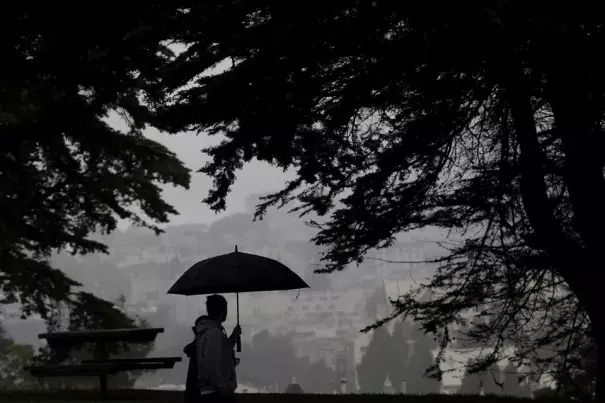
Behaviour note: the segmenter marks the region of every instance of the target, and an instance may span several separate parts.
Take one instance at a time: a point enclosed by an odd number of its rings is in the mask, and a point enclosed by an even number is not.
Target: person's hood
[[[220,329],[221,325],[217,321],[213,320],[206,316],[201,316],[196,319],[195,324],[192,328],[194,334],[199,334],[207,330],[212,327],[216,327]],[[195,352],[195,344],[196,342],[195,339],[184,347],[183,352],[189,357],[193,356]]]
[[[206,316],[202,316],[197,319],[195,323],[196,333],[200,334],[211,328],[215,328],[222,329],[222,325],[217,321]]]

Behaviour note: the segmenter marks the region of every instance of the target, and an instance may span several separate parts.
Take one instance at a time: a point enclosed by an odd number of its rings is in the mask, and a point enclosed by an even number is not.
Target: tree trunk
[[[602,313],[603,299],[601,295],[605,277],[601,251],[605,244],[605,178],[603,172],[603,147],[605,143],[600,125],[600,113],[590,100],[590,86],[578,79],[570,87],[568,76],[583,77],[575,72],[559,72],[552,75],[553,90],[551,91],[552,107],[555,118],[555,128],[562,141],[565,155],[565,181],[567,185],[573,212],[574,226],[581,239],[584,256],[578,256],[574,266],[569,261],[562,273],[590,318],[593,333],[597,346],[597,373],[596,400],[605,401],[605,317]]]
[[[595,400],[599,402],[605,402],[605,339],[605,335],[603,335],[603,331],[601,328],[599,340],[597,338],[597,379],[595,391]]]
[[[564,232],[556,218],[548,197],[548,191],[543,169],[545,158],[539,143],[527,84],[521,69],[512,67],[503,79],[521,153],[520,160],[522,173],[521,182],[521,196],[526,214],[542,248],[548,253],[553,264],[570,287],[589,316],[598,351],[596,400],[605,400],[605,315],[602,315],[600,298],[604,276],[600,251],[605,245],[605,181],[603,174],[600,139],[589,124],[579,129],[577,122],[589,123],[589,115],[568,105],[553,105],[556,127],[564,143],[565,159],[565,181],[569,191],[574,219],[574,226],[581,238],[579,243]],[[566,99],[570,102],[576,102],[579,98],[567,95],[556,99]]]
[[[603,293],[601,278],[603,277],[599,266],[593,271],[583,272],[577,269],[573,270],[565,270],[563,276],[588,316],[591,324],[593,336],[597,347],[597,380],[596,384],[595,397],[597,401],[605,401],[605,317],[602,312],[603,308],[600,295]],[[583,259],[577,264],[582,265],[582,261],[588,264],[587,260]]]

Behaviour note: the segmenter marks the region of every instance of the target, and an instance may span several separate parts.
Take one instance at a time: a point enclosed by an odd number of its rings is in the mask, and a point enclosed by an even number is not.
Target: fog
[[[311,290],[247,294],[240,296],[243,347],[238,368],[239,391],[284,391],[291,382],[299,383],[305,392],[356,392],[360,385],[360,363],[374,335],[360,333],[361,329],[388,315],[391,309],[388,299],[397,297],[429,276],[434,268],[429,264],[387,263],[383,261],[419,261],[438,256],[442,251],[436,243],[445,237],[439,230],[429,230],[401,235],[391,248],[370,253],[367,260],[359,266],[352,265],[345,271],[329,275],[312,273],[318,268],[321,250],[310,242],[315,230],[284,210],[271,210],[264,220],[253,222],[253,210],[259,196],[280,189],[292,175],[265,164],[251,162],[242,169],[229,197],[226,211],[216,214],[201,202],[211,185],[210,178],[195,173],[189,190],[164,187],[164,198],[181,213],[172,218],[163,235],[157,236],[150,231],[121,223],[120,230],[101,239],[110,246],[110,254],[74,257],[66,253],[53,256],[53,264],[84,285],[84,289],[113,302],[124,296],[124,308],[131,314],[146,319],[152,326],[166,329],[156,339],[153,355],[184,357],[183,361],[174,368],[141,375],[134,386],[144,388],[184,388],[187,364],[182,348],[192,340],[191,327],[197,317],[204,313],[204,298],[167,295],[166,291],[182,273],[197,261],[219,254],[231,252],[237,244],[240,251],[258,254],[279,260],[301,276],[310,286]],[[412,323],[395,332],[394,322],[380,331],[390,341],[395,333],[404,338],[392,342],[392,348],[407,356],[412,350],[425,349],[429,362],[411,364],[396,386],[388,381],[376,389],[386,392],[407,387],[407,392],[438,392],[459,387],[460,381],[453,374],[442,383],[421,385],[422,374],[437,351],[437,346],[419,336]],[[194,172],[207,161],[201,149],[218,141],[207,136],[190,133],[170,136],[149,129],[147,136],[167,146]],[[40,345],[36,335],[44,330],[43,322],[37,318],[19,319],[18,311],[8,308],[3,325],[18,343]],[[228,296],[230,313],[226,325],[228,332],[235,324],[235,302],[233,296]],[[122,123],[114,116],[108,120],[117,127]]]

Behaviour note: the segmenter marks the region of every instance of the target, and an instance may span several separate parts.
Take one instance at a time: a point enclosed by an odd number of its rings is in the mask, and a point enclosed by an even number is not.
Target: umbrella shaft
[[[237,324],[239,327],[239,293],[236,293],[236,302],[237,320]],[[237,340],[237,352],[241,352],[241,335]]]
[[[236,293],[236,309],[237,321],[238,326],[239,324],[239,293]]]

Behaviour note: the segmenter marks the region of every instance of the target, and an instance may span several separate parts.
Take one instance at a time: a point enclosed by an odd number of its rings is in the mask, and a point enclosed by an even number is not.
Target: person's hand
[[[232,334],[232,338],[236,339],[240,338],[242,333],[242,329],[241,329],[240,325],[238,325],[233,329]]]

